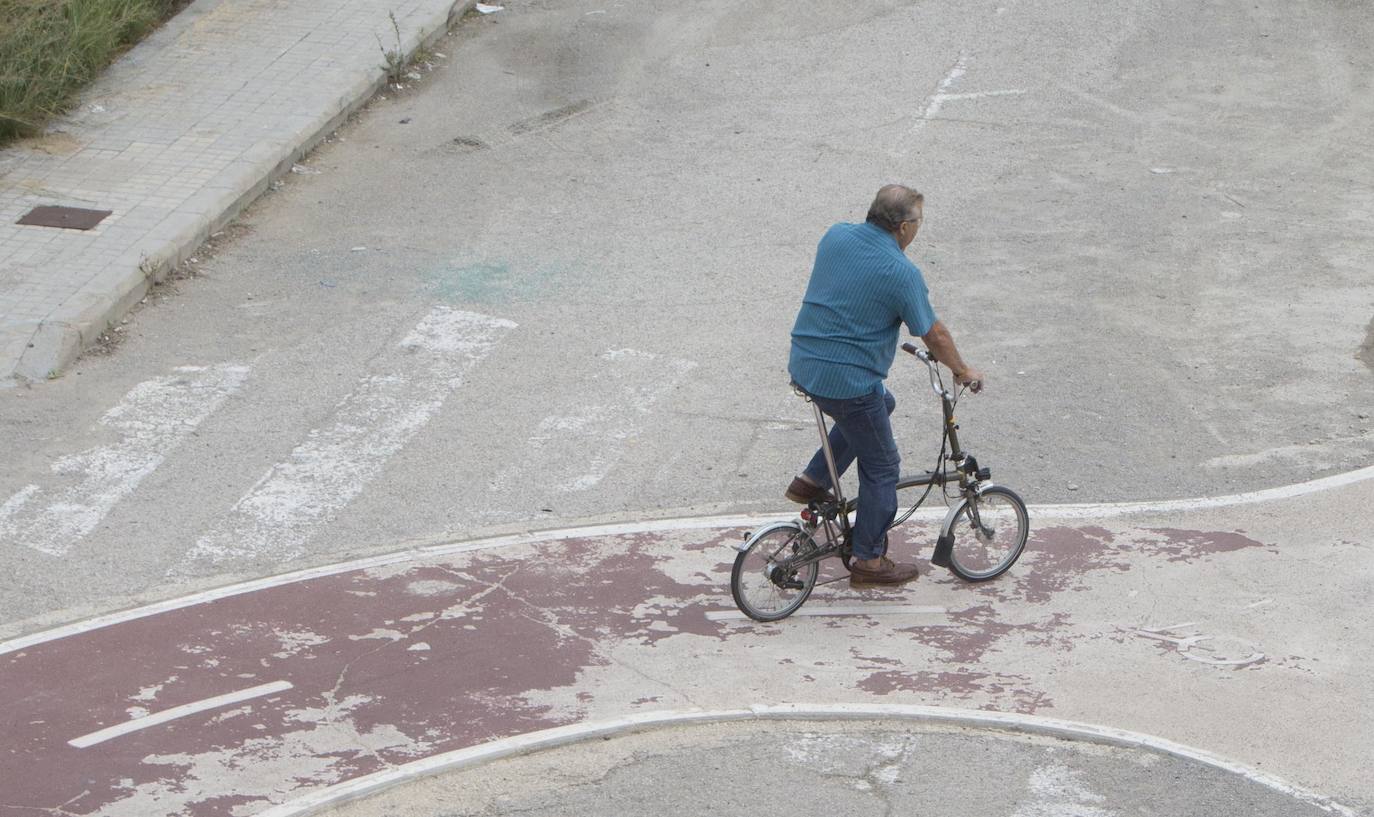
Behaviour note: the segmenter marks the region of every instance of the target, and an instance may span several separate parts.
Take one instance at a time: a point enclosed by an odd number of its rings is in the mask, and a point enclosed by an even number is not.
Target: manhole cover
[[[33,209],[20,218],[17,224],[22,225],[42,226],[81,230],[90,230],[113,212],[106,210],[96,210],[59,206],[41,206]]]

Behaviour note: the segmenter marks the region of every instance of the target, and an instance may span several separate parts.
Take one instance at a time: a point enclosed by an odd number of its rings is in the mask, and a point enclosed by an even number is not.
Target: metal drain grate
[[[106,210],[94,210],[61,206],[41,206],[33,209],[19,219],[16,224],[82,230],[90,230],[113,212]]]

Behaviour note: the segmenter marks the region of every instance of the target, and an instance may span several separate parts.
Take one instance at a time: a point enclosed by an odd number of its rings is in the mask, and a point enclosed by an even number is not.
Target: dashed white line
[[[286,681],[276,681],[231,693],[200,700],[129,720],[129,721],[72,739],[68,743],[75,748],[87,748],[120,736],[145,729],[197,713],[227,706],[244,701],[293,689],[293,685]]]
[[[57,475],[76,475],[80,482],[64,489],[43,506],[32,501],[43,492],[36,484],[23,487],[0,507],[0,542],[14,542],[53,556],[64,556],[77,541],[91,532],[120,500],[130,493],[215,410],[242,385],[250,369],[242,365],[224,364],[210,367],[190,366],[176,368],[172,375],[140,383],[99,420],[100,425],[120,433],[120,441],[56,460],[51,467]]]

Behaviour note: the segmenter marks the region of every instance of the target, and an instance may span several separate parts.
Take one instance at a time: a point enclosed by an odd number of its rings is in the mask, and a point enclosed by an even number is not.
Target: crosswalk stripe
[[[487,356],[506,332],[516,327],[512,321],[440,306],[427,315],[401,343],[377,360],[374,369],[385,374],[369,375],[339,404],[331,425],[311,430],[306,441],[296,447],[285,461],[272,465],[253,487],[199,539],[185,560],[189,563],[269,556],[284,560],[297,557],[316,530],[350,502],[438,411],[450,393],[461,385],[463,375]]]
[[[79,475],[79,482],[62,490],[46,504],[36,501],[44,491],[37,485],[24,486],[0,507],[0,542],[15,542],[52,556],[64,556],[77,541],[91,532],[120,500],[126,496],[232,394],[240,388],[250,371],[245,365],[223,364],[215,366],[188,366],[176,368],[173,374],[141,383],[130,390],[123,400],[100,419],[99,424],[122,434],[119,441],[58,459],[51,468],[58,475]]]

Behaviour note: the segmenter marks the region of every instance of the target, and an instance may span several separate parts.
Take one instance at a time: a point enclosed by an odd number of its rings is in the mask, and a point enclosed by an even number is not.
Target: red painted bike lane
[[[872,606],[872,614],[801,617],[763,626],[733,618],[727,582],[739,529],[670,531],[564,539],[344,571],[163,612],[29,646],[0,656],[0,723],[4,727],[0,813],[243,815],[255,813],[295,795],[445,752],[596,717],[662,708],[804,700],[939,703],[1054,715],[1095,711],[1091,706],[1062,707],[1064,693],[1079,686],[1071,665],[1094,657],[1104,644],[1143,663],[1131,686],[1182,669],[1209,683],[1233,683],[1248,671],[1259,702],[1272,692],[1268,676],[1288,662],[1293,672],[1306,671],[1301,656],[1206,653],[1207,645],[1170,631],[1128,627],[1118,612],[1131,601],[1118,587],[1142,587],[1142,570],[1169,571],[1202,561],[1230,560],[1227,569],[1253,571],[1275,557],[1275,548],[1233,531],[1059,526],[1039,529],[1022,563],[1002,581],[973,586],[938,570],[898,592],[852,591],[842,582],[818,588],[806,611]],[[911,552],[930,539],[930,530],[913,526],[893,552]],[[1187,650],[1214,663],[1177,659]]]

